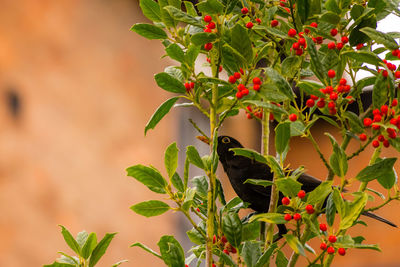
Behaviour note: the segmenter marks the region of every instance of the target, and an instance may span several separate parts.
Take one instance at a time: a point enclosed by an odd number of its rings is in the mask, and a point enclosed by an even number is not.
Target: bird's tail
[[[393,227],[396,227],[397,229],[398,226],[390,221],[371,212],[365,211],[361,214],[363,215],[377,220],[387,224]]]

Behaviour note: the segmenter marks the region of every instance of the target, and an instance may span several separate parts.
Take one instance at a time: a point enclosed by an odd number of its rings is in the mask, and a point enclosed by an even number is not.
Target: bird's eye
[[[222,143],[230,143],[230,138],[226,137],[225,136],[222,140]]]

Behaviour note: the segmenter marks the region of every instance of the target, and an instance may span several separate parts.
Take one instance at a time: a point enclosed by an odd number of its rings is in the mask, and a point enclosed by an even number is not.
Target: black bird
[[[251,159],[247,157],[235,155],[231,148],[243,148],[239,141],[229,136],[219,136],[218,138],[217,153],[224,169],[236,194],[245,202],[251,203],[249,207],[257,212],[263,213],[268,212],[271,193],[271,187],[265,187],[248,183],[244,184],[245,180],[250,179],[272,180],[273,174],[269,166]],[[302,184],[302,190],[309,192],[315,189],[321,182],[320,180],[306,174],[301,174],[297,181]],[[397,227],[395,224],[377,215],[370,212],[363,212],[362,214],[385,223],[393,227]],[[285,225],[278,225],[280,235],[281,235],[287,232]],[[279,202],[282,199],[283,195],[279,194]]]

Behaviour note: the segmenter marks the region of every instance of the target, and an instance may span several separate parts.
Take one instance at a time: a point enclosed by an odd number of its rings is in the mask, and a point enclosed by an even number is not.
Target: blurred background
[[[161,197],[126,175],[125,168],[135,164],[153,165],[163,170],[163,152],[168,144],[176,140],[183,154],[185,145],[194,144],[205,153],[208,148],[194,139],[195,134],[187,120],[192,117],[201,126],[206,124],[204,118],[193,110],[175,109],[144,137],[144,127],[154,110],[170,95],[156,86],[152,76],[173,62],[159,58],[164,54],[162,45],[157,41],[149,41],[129,31],[134,23],[147,21],[142,15],[136,0],[18,0],[0,0],[0,155],[0,266],[11,267],[41,266],[52,263],[58,256],[57,251],[70,252],[62,237],[58,224],[64,225],[75,235],[80,231],[96,232],[99,239],[107,232],[118,232],[98,266],[109,266],[122,259],[130,260],[122,266],[164,266],[160,260],[138,248],[129,248],[132,243],[141,242],[158,251],[156,243],[162,235],[171,234],[187,246],[186,231],[190,228],[180,216],[169,212],[160,216],[148,219],[132,212],[129,207],[135,203]],[[379,243],[384,253],[353,249],[335,262],[334,266],[400,266],[398,247],[400,231],[366,218],[369,228],[358,226],[351,231],[352,235],[365,235],[368,243]],[[294,168],[303,164],[311,175],[325,177],[326,171],[308,141],[297,138],[291,144],[289,161]],[[259,149],[259,128],[256,122],[247,120],[242,112],[238,117],[225,123],[223,132],[236,137],[246,146]],[[400,225],[399,203],[392,203],[377,213]],[[353,161],[348,176],[355,175],[368,160],[370,149]],[[321,123],[314,132],[322,143],[322,148],[327,154],[331,149],[328,140],[321,132],[329,127]],[[228,200],[234,195],[225,175],[220,173]],[[396,151],[389,149],[384,151],[384,156],[399,156]],[[357,144],[353,143],[348,150],[356,149]]]

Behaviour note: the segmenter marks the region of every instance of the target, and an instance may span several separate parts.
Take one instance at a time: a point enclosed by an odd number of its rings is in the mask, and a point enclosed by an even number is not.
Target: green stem
[[[265,156],[269,155],[269,139],[270,135],[269,122],[269,114],[268,110],[263,112],[262,125],[262,146],[261,151],[262,149],[262,154]],[[268,226],[267,235],[267,240],[265,236],[266,224],[265,222],[261,222],[260,233],[260,240],[264,242],[265,244],[264,248],[265,247],[266,249],[270,241],[272,241],[273,235],[273,226],[272,229],[272,237],[270,240],[270,225]],[[269,209],[270,213],[271,212],[271,208],[272,198],[271,199]],[[273,190],[272,188],[271,196],[272,196],[274,188]]]
[[[332,254],[328,256],[325,260],[323,264],[323,267],[329,267],[331,265],[334,258],[334,254]]]
[[[329,175],[328,180],[332,180],[333,178],[333,171],[322,153],[317,143],[313,137],[310,131],[307,136],[308,136],[309,141],[310,140],[318,154],[319,154],[319,156],[328,170],[329,171]]]

